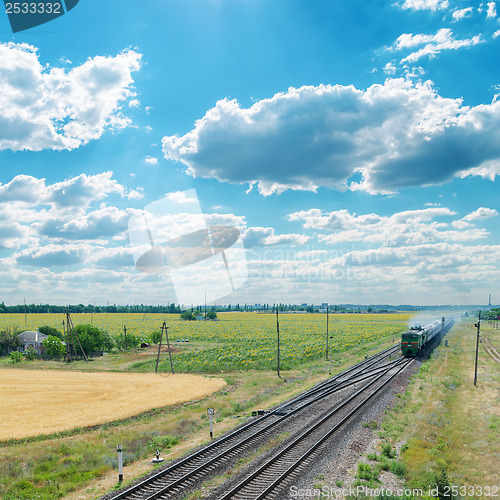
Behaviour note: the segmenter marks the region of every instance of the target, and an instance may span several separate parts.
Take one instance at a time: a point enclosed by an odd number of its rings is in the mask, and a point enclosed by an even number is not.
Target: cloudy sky
[[[500,172],[500,2],[463,0],[316,1],[302,0],[151,0],[147,2],[82,0],[73,10],[49,23],[13,35],[5,11],[0,15],[0,300],[8,304],[22,303],[148,304],[196,301],[206,293],[210,303],[485,304],[491,292],[494,303],[500,300],[500,256],[498,176]]]

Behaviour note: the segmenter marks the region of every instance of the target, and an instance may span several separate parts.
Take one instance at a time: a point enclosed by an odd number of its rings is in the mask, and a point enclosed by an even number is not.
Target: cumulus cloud
[[[68,70],[64,67],[51,67],[40,62],[37,48],[28,43],[0,43],[0,149],[40,151],[46,149],[73,149],[100,137],[106,129],[116,130],[130,125],[130,120],[122,111],[124,104],[134,102],[133,80],[132,73],[140,68],[141,54],[133,50],[126,50],[115,56],[97,56]]]
[[[498,215],[498,211],[496,209],[492,209],[484,207],[480,207],[480,208],[464,217],[463,220],[471,222],[484,219],[493,217]]]
[[[308,242],[310,238],[309,236],[301,234],[284,234],[276,235],[274,228],[268,227],[267,228],[261,227],[250,227],[244,232],[243,239],[246,248],[249,248],[257,246],[271,246],[284,244],[293,246],[298,245],[302,245]]]
[[[394,66],[393,62],[388,62],[384,67],[384,73],[387,75],[391,75],[391,76],[395,74],[397,70],[395,64]]]
[[[123,233],[128,228],[128,220],[131,214],[131,210],[121,210],[115,207],[108,207],[104,206],[87,214],[67,220],[61,217],[53,218],[48,218],[42,223],[35,223],[33,227],[39,235],[52,238],[62,238],[68,240],[82,240],[104,238],[112,238]]]
[[[400,60],[400,64],[409,63],[413,63],[426,56],[433,57],[445,50],[455,50],[463,48],[467,48],[481,43],[481,37],[478,35],[468,39],[455,39],[452,32],[449,28],[443,28],[433,35],[405,33],[400,35],[392,47],[393,50],[398,50],[411,49],[424,45],[422,47]]]
[[[23,245],[29,244],[32,240],[30,236],[30,230],[28,227],[13,221],[10,221],[6,223],[0,219],[0,225],[1,229],[0,236],[0,249],[8,249],[17,248]]]
[[[403,296],[410,303],[443,303],[443,295],[449,303],[470,301],[470,292],[481,293],[485,286],[494,286],[500,275],[494,264],[500,260],[500,245],[465,245],[461,243],[438,242],[414,245],[407,247],[383,247],[376,249],[350,251],[340,254],[330,251],[323,253],[314,251],[291,255],[272,249],[267,250],[267,259],[249,261],[251,279],[249,285],[259,286],[261,298],[271,291],[270,297],[285,290],[288,297],[301,288],[301,283],[315,284],[307,290],[319,303],[326,298],[342,296],[345,302],[380,303],[382,299],[388,303],[400,303]]]
[[[471,7],[466,7],[468,8],[458,9],[452,12],[452,16],[455,21],[456,21],[466,18],[464,17],[468,17],[472,14],[473,8]]]
[[[255,103],[249,108],[242,108],[236,100],[221,100],[196,123],[194,128],[183,136],[165,136],[162,141],[165,158],[183,163],[188,173],[196,177],[214,178],[230,183],[248,183],[266,195],[290,189],[315,191],[319,186],[341,189],[365,190],[371,193],[390,193],[404,187],[424,186],[446,182],[457,176],[480,175],[494,178],[500,171],[500,101],[473,107],[463,106],[461,99],[442,98],[429,82],[424,83],[398,78],[360,90],[353,86],[325,85],[295,88]],[[411,46],[413,37],[400,42]]]
[[[152,165],[156,165],[158,163],[158,159],[154,157],[148,156],[147,156],[145,160],[145,162]]]
[[[115,194],[129,198],[134,196],[134,191],[128,189],[112,178],[113,172],[109,171],[99,174],[91,175],[83,174],[63,181],[48,185],[45,180],[22,174],[16,176],[9,182],[5,184],[0,183],[0,202],[21,202],[33,205],[48,204],[60,208],[86,208],[91,202],[101,200],[111,194]]]
[[[21,265],[26,265],[36,267],[43,267],[66,266],[84,263],[85,255],[89,252],[89,247],[84,245],[58,245],[50,244],[42,247],[34,247],[25,249],[19,252],[15,257],[16,262]]]
[[[105,172],[101,174],[91,175],[84,174],[48,185],[45,179],[39,179],[32,176],[18,175],[9,182],[0,185],[0,248],[9,249],[24,249],[16,263],[23,264],[48,262],[52,259],[46,252],[48,248],[54,253],[54,247],[48,247],[47,243],[61,245],[77,241],[92,241],[94,245],[102,240],[108,241],[126,240],[125,235],[128,220],[133,210],[106,206],[105,202],[112,194],[122,198],[130,198],[131,191],[112,178],[112,172]],[[77,262],[76,256],[81,257],[82,253],[75,253],[73,246],[69,252],[66,247],[58,253],[64,263]]]
[[[448,0],[404,0],[403,2],[399,2],[397,5],[404,9],[411,10],[429,10],[433,11],[447,9],[449,5]]]
[[[487,15],[488,18],[493,18],[497,17],[496,7],[496,3],[493,1],[487,3],[488,6]]]
[[[457,214],[448,208],[442,207],[435,207],[418,210],[411,210],[396,213],[390,216],[380,216],[376,214],[369,214],[357,215],[345,210],[330,212],[323,212],[318,209],[295,212],[288,215],[288,220],[302,222],[304,229],[316,229],[330,234],[318,234],[318,240],[328,244],[338,244],[348,242],[360,242],[387,247],[400,247],[445,241],[473,241],[490,235],[486,230],[470,227],[470,224],[458,225],[453,221],[447,222],[447,218]],[[468,216],[470,221],[494,215],[489,209],[481,209]],[[480,216],[475,214],[485,214]]]

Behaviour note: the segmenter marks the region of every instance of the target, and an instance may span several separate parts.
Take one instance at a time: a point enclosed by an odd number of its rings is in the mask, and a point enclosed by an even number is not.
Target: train
[[[410,357],[417,356],[422,353],[427,344],[433,340],[436,336],[445,334],[454,324],[454,317],[443,317],[439,320],[437,320],[423,327],[421,326],[415,326],[410,328],[410,330],[402,334],[401,345],[402,354],[406,357]]]

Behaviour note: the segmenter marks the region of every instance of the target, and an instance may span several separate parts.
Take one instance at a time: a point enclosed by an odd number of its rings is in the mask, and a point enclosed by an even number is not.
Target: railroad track
[[[247,455],[258,444],[266,441],[284,429],[290,418],[330,396],[348,387],[366,383],[371,378],[377,378],[398,363],[403,363],[401,359],[394,361],[383,361],[399,351],[399,344],[372,356],[312,388],[222,437],[190,455],[160,470],[155,474],[113,496],[112,500],[142,500],[171,499],[180,497],[208,476],[223,467],[229,467],[241,457]]]
[[[414,359],[406,359],[394,363],[361,389],[331,410],[327,412],[302,434],[289,443],[285,447],[246,477],[229,491],[217,498],[221,500],[258,500],[276,498],[280,494],[287,479],[300,468],[305,468],[339,428],[348,421],[401,371],[409,365]]]
[[[489,337],[491,334],[491,332],[488,332],[487,336],[483,336],[481,340],[482,340],[482,344],[487,353],[497,362],[500,363],[500,355],[497,350],[493,347],[489,341]]]

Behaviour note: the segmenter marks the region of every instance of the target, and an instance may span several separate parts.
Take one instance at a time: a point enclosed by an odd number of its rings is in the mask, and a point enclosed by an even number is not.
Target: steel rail
[[[244,444],[262,435],[279,424],[285,419],[306,407],[335,392],[364,379],[372,377],[375,373],[348,383],[343,387],[337,386],[347,383],[350,379],[338,381],[339,379],[361,367],[360,372],[354,376],[364,372],[376,362],[391,354],[399,346],[393,346],[364,360],[321,383],[273,410],[235,430],[229,434],[162,470],[158,473],[130,487],[114,496],[112,500],[120,500],[131,498],[141,490],[150,490],[154,488],[153,483],[160,481],[167,475],[179,470],[183,467],[189,467],[189,471],[176,480],[150,494],[146,497],[140,497],[145,500],[152,500],[166,493],[168,489],[176,488],[216,462],[226,457]],[[242,441],[238,441],[227,449],[223,449],[212,458],[197,466],[193,465],[189,466],[189,463],[201,459],[212,451],[215,451],[253,427],[258,429]],[[272,416],[281,417],[258,430],[259,425]],[[284,415],[279,415],[283,411],[300,402],[304,402]],[[378,371],[383,368],[380,366],[373,371]]]
[[[243,445],[248,445],[252,440],[261,436],[284,421],[285,419],[325,397],[363,380],[377,375],[378,373],[371,373],[350,382],[350,380],[339,382],[339,385],[348,382],[345,386],[341,387],[336,386],[327,389],[324,394],[319,395],[310,401],[306,401],[296,408],[291,409],[290,413],[283,415],[279,415],[279,419],[268,423],[264,428],[258,429],[243,440],[235,443],[229,448],[223,451],[223,455],[214,455],[206,461],[186,473],[182,476],[165,486],[158,489],[140,500],[154,500],[166,494],[177,487],[181,485],[204,470],[214,466],[218,462],[229,456],[233,452],[241,450]],[[403,360],[395,360],[389,370],[405,361]],[[375,370],[379,372],[381,368]]]
[[[242,489],[248,485],[266,471],[276,462],[300,443],[349,403],[387,374],[393,368],[390,368],[336,407],[321,418],[302,435],[298,437],[291,442],[277,454],[261,466],[255,471],[218,500],[229,500],[239,493]],[[268,494],[288,475],[304,460],[322,444],[342,425],[349,419],[365,404],[394,378],[397,374],[409,365],[413,360],[413,358],[402,363],[404,364],[379,387],[371,393],[324,435],[304,454],[298,459],[256,498],[254,500],[260,500]],[[250,500],[247,496],[244,500]]]
[[[483,346],[486,351],[493,359],[495,361],[500,363],[500,355],[497,351],[491,344],[489,341],[489,337],[491,334],[491,332],[488,332],[488,335],[482,337],[482,342]]]

